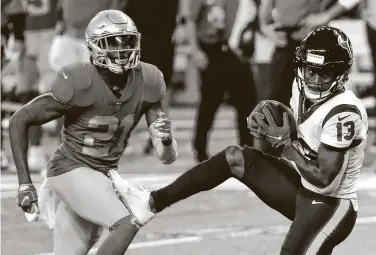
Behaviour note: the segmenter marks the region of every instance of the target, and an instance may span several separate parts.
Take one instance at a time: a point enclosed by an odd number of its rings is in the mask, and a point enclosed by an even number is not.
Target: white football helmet
[[[90,54],[90,59],[94,65],[107,69],[114,73],[120,74],[129,69],[135,68],[140,62],[140,56],[141,52],[140,45],[141,36],[131,18],[122,12],[117,10],[107,10],[97,13],[87,26],[85,37]]]

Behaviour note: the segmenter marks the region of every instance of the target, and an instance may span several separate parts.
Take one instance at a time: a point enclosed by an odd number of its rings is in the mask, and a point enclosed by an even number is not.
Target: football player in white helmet
[[[353,62],[353,53],[349,38],[340,30],[326,25],[317,28],[304,39],[296,51],[296,80],[293,87],[290,109],[282,104],[269,101],[262,101],[250,115],[248,124],[252,134],[267,141],[275,151],[281,153],[278,158],[248,146],[241,147],[234,145],[228,147],[216,155],[187,171],[166,187],[152,192],[142,191],[143,197],[130,194],[125,197],[136,218],[143,222],[148,221],[165,208],[194,194],[212,189],[231,177],[236,178],[251,189],[263,202],[292,221],[289,231],[279,253],[283,255],[300,254],[331,254],[334,248],[349,236],[355,224],[357,216],[358,204],[356,183],[362,168],[368,127],[366,111],[360,100],[346,86],[349,71]],[[284,113],[278,120],[272,107],[283,109]]]
[[[51,92],[40,96],[24,106],[11,117],[10,124],[10,141],[18,175],[19,185],[17,203],[25,212],[39,214],[45,217],[50,199],[46,198],[49,187],[61,200],[57,208],[55,223],[47,217],[49,225],[54,227],[54,255],[85,255],[99,238],[104,227],[111,232],[98,249],[97,255],[123,255],[143,222],[139,222],[131,217],[121,196],[124,186],[129,184],[118,175],[116,171],[120,159],[126,147],[130,134],[143,115],[145,115],[156,153],[164,164],[173,163],[177,156],[177,144],[171,133],[171,122],[164,113],[162,103],[166,90],[163,76],[156,66],[140,61],[140,34],[130,17],[118,10],[106,10],[98,13],[87,26],[86,35],[87,46],[90,52],[90,62],[73,64],[62,68],[53,84]],[[26,152],[29,126],[39,125],[64,116],[63,142],[56,150],[48,162],[47,177],[47,185],[39,192],[41,200],[38,209],[38,195],[30,177]]]

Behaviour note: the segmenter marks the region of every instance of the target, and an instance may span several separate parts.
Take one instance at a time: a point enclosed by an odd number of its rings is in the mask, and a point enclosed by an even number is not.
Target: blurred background
[[[306,35],[318,25],[327,24],[342,29],[350,38],[353,46],[355,58],[348,85],[362,100],[366,106],[370,125],[369,138],[360,191],[365,203],[361,224],[336,254],[375,254],[376,228],[372,227],[376,219],[376,206],[368,202],[375,198],[376,148],[376,94],[375,77],[376,41],[376,1],[372,0],[290,0],[84,0],[1,0],[1,159],[2,243],[1,254],[52,254],[52,236],[50,231],[40,223],[27,224],[12,198],[16,193],[18,185],[8,139],[8,118],[21,106],[40,94],[47,92],[56,72],[63,66],[88,60],[84,34],[86,25],[97,12],[107,9],[120,9],[133,19],[142,36],[141,60],[155,65],[163,72],[168,89],[164,104],[173,124],[173,134],[179,145],[179,159],[170,166],[162,165],[155,156],[149,139],[146,121],[142,120],[131,136],[129,144],[120,163],[119,172],[125,177],[148,188],[156,188],[166,184],[194,164],[202,161],[229,145],[234,143],[252,145],[253,141],[247,131],[245,119],[259,101],[268,98],[288,103],[293,79],[293,56],[295,48]],[[196,242],[202,243],[200,254],[276,254],[288,222],[262,205],[254,196],[237,183],[230,181],[215,192],[198,196],[187,203],[168,210],[139,233],[130,254],[147,254],[153,246],[158,254],[184,254],[183,247],[187,250],[186,254],[198,253]],[[64,120],[56,120],[39,127],[32,127],[28,158],[33,180],[38,185],[43,178],[47,161],[61,140],[60,133]],[[167,218],[172,222],[166,223],[163,232],[159,227]],[[231,244],[223,244],[222,239],[232,239]],[[186,215],[185,221],[179,220],[180,215]],[[20,234],[25,238],[20,245]],[[365,241],[365,235],[371,240]],[[257,220],[249,219],[250,215]]]

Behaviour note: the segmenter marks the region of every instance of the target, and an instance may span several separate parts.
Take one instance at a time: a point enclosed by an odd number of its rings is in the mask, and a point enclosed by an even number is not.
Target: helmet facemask
[[[136,32],[120,32],[118,33],[112,33],[101,37],[97,37],[89,41],[89,47],[92,51],[92,58],[93,64],[101,67],[106,68],[110,71],[117,74],[124,73],[126,70],[134,68],[140,63],[140,33]]]
[[[349,69],[345,64],[341,62],[337,62],[321,63],[318,55],[308,53],[307,59],[300,55],[298,50],[297,54],[295,74],[298,87],[303,96],[309,100],[314,103],[320,102],[326,99],[339,90],[343,89],[345,83],[348,79]],[[311,59],[313,55],[316,60]]]

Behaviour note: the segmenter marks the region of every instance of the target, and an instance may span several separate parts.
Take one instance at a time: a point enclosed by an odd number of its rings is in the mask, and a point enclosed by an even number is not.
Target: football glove
[[[277,126],[269,110],[265,108],[263,110],[263,114],[267,120],[268,124],[264,123],[262,114],[257,114],[254,118],[260,129],[262,129],[262,134],[267,142],[274,148],[278,148],[281,146],[288,146],[292,144],[292,141],[290,135],[290,131],[289,116],[288,112],[283,112],[283,123],[282,127]]]
[[[30,213],[39,213],[37,192],[35,187],[33,184],[29,183],[30,184],[20,184],[18,189],[17,198],[17,202],[18,206],[22,208],[23,211]]]

